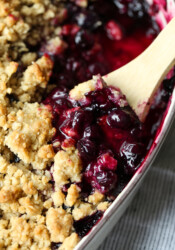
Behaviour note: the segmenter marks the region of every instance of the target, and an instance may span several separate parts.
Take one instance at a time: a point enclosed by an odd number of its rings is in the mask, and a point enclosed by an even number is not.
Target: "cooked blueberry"
[[[100,72],[101,75],[102,73],[102,75],[106,73],[106,68],[104,63],[96,62],[95,63],[91,63],[88,67],[88,72],[86,73],[89,73],[89,76],[96,75]]]
[[[74,128],[78,128],[80,132],[81,129],[81,131],[85,129],[83,128],[89,125],[90,123],[91,125],[92,119],[93,121],[92,113],[84,110],[79,110],[75,112],[72,120],[72,127]]]
[[[81,30],[76,34],[75,39],[75,44],[81,48],[86,49],[87,49],[91,48],[94,42],[93,35],[89,33],[90,32],[83,30]]]
[[[100,137],[100,127],[97,125],[92,125],[87,127],[86,127],[84,131],[83,137],[84,137],[88,138],[92,140],[96,139]]]
[[[114,20],[110,20],[106,25],[106,29],[108,37],[112,40],[116,40],[117,41],[122,39],[123,35],[122,30],[119,24],[117,24]]]
[[[100,171],[102,172],[98,172],[96,178],[97,180],[97,182],[96,189],[97,187],[102,193],[106,193],[113,189],[115,186],[117,182],[117,176],[114,172],[110,171]],[[99,184],[99,188],[98,188],[98,184]]]
[[[117,163],[118,163],[116,159],[109,153],[107,153],[109,152],[105,153],[98,157],[97,164],[102,168],[100,169],[107,170],[111,170],[115,171],[117,167]]]
[[[69,71],[75,72],[81,67],[81,63],[75,58],[71,57],[72,58],[68,58],[66,65],[66,69]]]
[[[140,164],[143,157],[143,152],[144,152],[143,148],[143,144],[140,143],[130,142],[125,141],[122,145],[120,149],[120,156],[122,160],[122,164],[124,165],[125,171],[128,174],[132,174],[136,171]]]
[[[114,159],[109,153],[105,153],[97,158],[97,161],[93,162],[87,166],[84,176],[87,183],[91,184],[91,185],[94,189],[98,189],[100,192],[105,193],[106,193],[113,189],[116,184],[117,180],[117,176],[115,172],[115,171],[117,167],[117,160]]]
[[[101,211],[97,211],[97,212],[91,215],[77,221],[76,222],[75,220],[73,225],[77,234],[78,234],[80,238],[84,237],[91,229],[101,218],[103,214],[103,212]]]
[[[90,11],[92,12],[88,11],[83,11],[79,13],[75,16],[75,19],[78,25],[86,29],[94,30],[101,26],[102,24],[102,23],[97,14],[97,13]]]
[[[110,127],[115,128],[119,128],[126,129],[131,126],[131,119],[129,115],[125,112],[120,109],[118,109],[113,111],[108,115],[107,120],[107,122]]]
[[[88,138],[84,138],[80,140],[79,140],[77,144],[77,146],[80,156],[83,161],[88,162],[92,161],[96,156],[97,152],[97,149],[95,143],[88,139]]]
[[[147,10],[148,5],[145,0],[144,4],[143,1],[139,0],[134,0],[128,3],[128,15],[132,17],[142,18],[146,13],[146,8]]]

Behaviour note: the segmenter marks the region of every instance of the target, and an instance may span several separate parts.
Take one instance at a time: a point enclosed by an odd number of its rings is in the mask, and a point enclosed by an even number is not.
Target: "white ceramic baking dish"
[[[153,162],[163,143],[166,136],[167,135],[172,123],[175,116],[175,88],[167,106],[160,128],[158,129],[156,137],[144,161],[138,170],[123,190],[104,214],[102,218],[92,229],[79,243],[74,250],[93,250],[97,249],[102,242],[115,225],[125,211],[128,206],[136,193]],[[165,12],[160,10],[156,17],[156,20],[162,28],[166,25],[167,20],[165,19],[172,18],[175,14],[175,4],[174,0],[167,0],[167,7]],[[150,5],[153,0],[147,0]]]

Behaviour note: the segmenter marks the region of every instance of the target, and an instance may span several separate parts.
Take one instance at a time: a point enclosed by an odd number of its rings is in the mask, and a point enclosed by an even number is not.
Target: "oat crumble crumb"
[[[68,190],[67,196],[66,199],[66,203],[64,203],[70,207],[72,207],[76,202],[79,196],[80,189],[76,186],[78,185],[72,184]]]
[[[104,202],[100,202],[97,207],[98,210],[102,211],[106,211],[107,209],[110,205],[110,203],[106,201]]]
[[[54,159],[53,176],[56,186],[57,190],[58,189],[65,184],[69,182],[69,178],[72,182],[78,182],[81,180],[81,176],[82,164],[79,156],[77,150],[73,151],[65,151],[61,150],[55,155]]]
[[[77,234],[76,233],[72,233],[70,236],[65,239],[63,243],[60,247],[59,250],[73,250],[74,248],[78,243],[80,239],[79,238]]]
[[[99,203],[101,200],[102,202],[102,200],[104,197],[104,195],[97,190],[93,193],[93,194],[88,197],[88,202],[94,204],[95,205]]]
[[[65,201],[65,197],[64,193],[60,190],[58,190],[58,191],[53,193],[52,196],[53,201],[55,206],[57,207],[61,206],[64,202]]]
[[[63,242],[70,234],[73,222],[72,215],[67,213],[66,212],[64,209],[60,208],[55,208],[57,209],[51,208],[50,208],[47,213],[46,218],[46,224],[51,235],[51,241],[56,242]]]
[[[91,204],[87,203],[85,203],[81,202],[80,205],[76,206],[75,204],[75,207],[72,212],[73,217],[75,220],[79,220],[94,213],[96,211]]]

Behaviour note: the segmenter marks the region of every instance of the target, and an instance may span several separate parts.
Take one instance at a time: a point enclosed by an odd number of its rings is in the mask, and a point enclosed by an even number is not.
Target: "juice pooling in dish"
[[[160,125],[174,86],[174,73],[164,80],[161,87],[155,97],[154,103],[144,124],[140,123],[119,89],[108,87],[100,77],[122,66],[140,54],[153,40],[166,23],[170,20],[173,15],[174,6],[162,1],[156,1],[150,5],[145,1],[100,0],[92,1],[32,1],[12,1],[8,2],[0,0],[0,40],[1,44],[0,83],[0,148],[1,152],[0,161],[0,210],[1,214],[0,225],[0,249],[60,249],[68,250],[73,249],[101,218],[103,214],[139,168],[153,142],[156,132]],[[74,86],[79,83],[93,78],[93,83]],[[160,20],[160,9],[163,14]]]

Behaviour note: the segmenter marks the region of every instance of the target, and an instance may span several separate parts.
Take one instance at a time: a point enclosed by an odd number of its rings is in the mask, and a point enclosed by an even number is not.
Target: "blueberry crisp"
[[[19,249],[44,250],[72,250],[84,236],[88,234],[94,225],[102,218],[104,213],[139,168],[151,146],[161,122],[174,86],[174,72],[163,82],[155,97],[154,103],[144,124],[140,122],[128,104],[124,95],[117,89],[107,86],[102,76],[126,64],[142,52],[154,39],[163,27],[159,19],[160,9],[164,8],[165,19],[163,23],[168,22],[170,17],[165,3],[156,1],[151,4],[146,1],[138,0],[129,1],[117,0],[72,0],[68,1],[54,0],[0,0],[0,153],[0,249],[15,250]],[[88,82],[89,78],[94,81]]]

